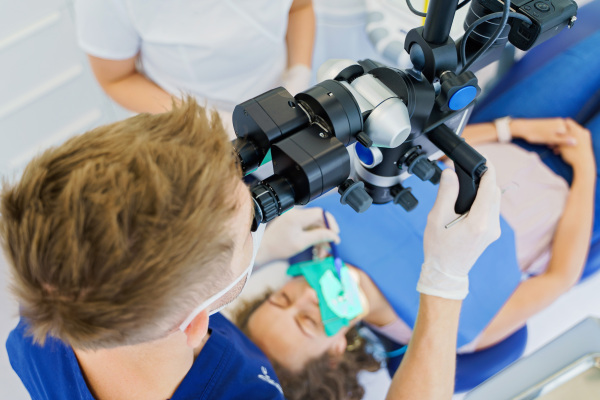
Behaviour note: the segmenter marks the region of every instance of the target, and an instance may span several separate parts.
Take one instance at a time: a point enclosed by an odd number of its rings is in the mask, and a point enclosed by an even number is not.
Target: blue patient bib
[[[373,205],[364,213],[358,214],[349,207],[340,204],[338,195],[325,196],[312,202],[310,206],[321,207],[335,216],[340,228],[341,243],[338,247],[341,256],[344,261],[361,269],[367,273],[385,296],[401,319],[413,329],[418,309],[419,297],[416,287],[424,257],[423,252],[423,235],[427,220],[427,216],[435,201],[438,187],[412,177],[405,183],[412,186],[413,193],[420,202],[412,212],[407,212],[399,206],[392,203],[381,205]],[[463,302],[459,326],[457,347],[463,346],[476,338],[494,317],[520,283],[521,275],[516,256],[514,233],[508,224],[501,218],[502,236],[489,246],[476,263],[469,275],[470,281],[469,294]]]

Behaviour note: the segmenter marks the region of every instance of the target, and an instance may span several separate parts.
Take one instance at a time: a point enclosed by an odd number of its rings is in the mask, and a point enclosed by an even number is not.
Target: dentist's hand
[[[449,228],[444,227],[459,216],[454,212],[454,207],[459,191],[459,185],[457,177],[453,170],[447,169],[443,172],[437,199],[429,215],[424,235],[424,260],[419,281],[417,285],[417,290],[422,293],[445,298],[459,300],[464,299],[468,293],[468,273],[476,261],[486,248],[500,236],[500,226],[499,217],[501,192],[496,183],[496,175],[494,166],[488,161],[488,169],[481,179],[477,195],[468,216]]]
[[[331,214],[327,213],[328,223],[330,228],[326,228],[322,208],[314,208],[298,209],[296,208],[289,211],[272,221],[267,225],[263,239],[256,260],[256,265],[263,265],[272,261],[289,258],[303,251],[312,246],[329,242],[334,242],[339,243],[339,228],[337,223]]]

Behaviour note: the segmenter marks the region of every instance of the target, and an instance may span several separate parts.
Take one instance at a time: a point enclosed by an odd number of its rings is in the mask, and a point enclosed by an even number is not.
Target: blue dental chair
[[[600,75],[596,71],[600,70],[600,29],[597,24],[600,19],[600,0],[595,0],[580,8],[577,22],[572,30],[566,30],[550,40],[533,49],[524,57],[512,66],[510,70],[485,97],[477,105],[470,120],[471,123],[486,122],[508,115],[515,117],[533,118],[563,116],[575,119],[600,135],[600,112],[594,110],[600,110]],[[484,350],[469,354],[457,355],[455,390],[458,393],[470,390],[520,358],[526,348],[528,333],[526,325],[502,341]],[[544,86],[552,87],[552,83],[542,81],[539,76],[544,74],[544,68],[560,67],[561,57],[577,57],[577,51],[587,51],[588,58],[598,64],[590,64],[571,70],[563,70],[563,75],[557,74],[557,79],[563,80],[564,75],[579,78],[578,83],[571,86],[573,90],[549,106],[543,106],[543,102],[514,102],[515,97]],[[600,230],[595,226],[587,263],[581,279],[583,280],[600,270]],[[569,169],[559,164],[556,159],[543,159],[552,169],[570,181]],[[403,355],[387,359],[387,367],[391,376],[399,366]],[[378,335],[387,351],[397,350],[401,346]],[[290,259],[290,264],[312,258],[310,249],[304,255]],[[523,147],[536,151],[535,147],[524,143]],[[599,205],[600,196],[596,195],[596,205]],[[595,71],[592,76],[588,76],[588,71]],[[596,217],[597,226],[600,218]]]
[[[523,353],[526,346],[528,333],[526,325],[507,338],[495,345],[483,350],[468,354],[458,354],[456,361],[455,393],[461,393],[470,390],[508,366],[519,358]],[[404,355],[401,355],[387,359],[387,367],[391,377],[400,365]],[[384,337],[377,335],[386,349],[392,351],[398,348],[398,345],[388,340]]]
[[[515,102],[510,99],[532,90],[529,86],[552,85],[552,83],[540,81],[539,76],[543,79],[550,77],[544,69],[554,65],[559,69],[562,57],[577,57],[577,52],[589,52],[588,56],[594,60],[594,64],[586,66],[595,72],[600,64],[600,0],[595,0],[580,8],[576,25],[570,30],[566,30],[548,41],[533,49],[511,68],[507,73],[476,107],[470,120],[471,123],[486,122],[508,115],[515,117],[549,117],[556,116],[571,117],[588,128],[600,138],[600,77],[596,72],[581,78],[586,87],[574,86],[565,100],[545,108],[542,102]],[[468,391],[502,370],[520,357],[524,352],[528,335],[526,325],[503,341],[484,350],[469,354],[457,355],[455,393]],[[580,281],[582,281],[600,270],[600,218],[597,216],[587,262]],[[547,159],[542,158],[554,170],[570,182],[572,171],[565,170],[562,161],[550,157],[557,157],[550,151]],[[403,355],[388,359],[388,371],[392,374],[399,367]],[[383,339],[383,345],[389,350],[395,350],[399,346]],[[599,139],[595,143],[596,159],[600,156]],[[600,196],[597,188],[596,201],[596,210],[600,210]],[[523,147],[534,150],[538,147],[522,143]],[[569,103],[567,107],[563,107],[565,101]],[[568,71],[570,75],[578,71]]]
[[[566,100],[544,108],[543,102],[515,102],[510,100],[533,89],[526,86],[548,85],[552,86],[552,82],[545,82],[538,80],[551,77],[543,68],[560,67],[562,57],[577,57],[577,52],[590,52],[586,55],[594,60],[594,64],[586,66],[595,72],[600,64],[600,27],[597,22],[600,21],[600,0],[595,0],[580,8],[576,25],[573,29],[567,30],[532,50],[511,68],[507,73],[476,107],[470,121],[471,123],[486,122],[508,115],[515,117],[549,117],[556,116],[571,117],[587,127],[600,139],[600,77],[597,73],[589,74],[581,79],[586,83],[585,87],[575,86]],[[456,394],[470,390],[514,362],[523,354],[527,341],[527,326],[524,326],[503,341],[484,350],[469,354],[457,355],[455,390]],[[597,216],[587,262],[580,281],[582,281],[600,270],[600,220]],[[565,170],[562,161],[551,158],[556,157],[553,152],[550,159],[544,159],[554,171],[565,177],[569,182],[572,178],[572,171]],[[403,356],[403,355],[388,359],[388,369],[391,375],[398,368]],[[384,346],[389,350],[395,350],[399,346],[383,339]],[[596,201],[596,210],[600,210],[599,193],[597,188]],[[599,139],[595,143],[596,159],[599,155]],[[530,148],[535,151],[537,146],[533,146],[523,143],[523,147]],[[569,103],[567,107],[563,107],[565,101]],[[570,75],[578,71],[568,71]]]
[[[566,29],[555,37],[531,50],[513,66],[488,94],[477,104],[469,122],[474,123],[488,122],[507,115],[517,118],[570,117],[590,130],[593,134],[596,159],[600,161],[600,76],[597,72],[600,65],[600,0],[594,0],[579,9],[575,26],[571,30]],[[520,140],[514,141],[522,147],[538,153],[543,161],[556,173],[564,177],[567,182],[572,181],[572,170],[561,159],[545,146],[532,145]],[[580,281],[584,280],[600,270],[600,216],[597,211],[588,259]],[[597,184],[595,207],[600,211],[600,191]]]

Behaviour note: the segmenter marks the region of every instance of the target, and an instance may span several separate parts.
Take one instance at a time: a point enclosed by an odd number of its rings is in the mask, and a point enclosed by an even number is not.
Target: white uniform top
[[[81,47],[86,53],[100,58],[116,60],[130,58],[139,53],[142,71],[148,78],[173,95],[190,94],[221,111],[232,112],[235,105],[280,85],[281,76],[286,66],[287,55],[285,39],[289,12],[293,0],[256,0],[252,1],[234,0],[77,0],[75,9],[79,42]]]

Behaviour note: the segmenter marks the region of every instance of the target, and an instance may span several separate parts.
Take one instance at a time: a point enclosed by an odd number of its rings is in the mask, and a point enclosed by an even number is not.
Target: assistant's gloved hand
[[[320,208],[308,208],[304,209],[294,208],[269,223],[266,228],[256,260],[256,265],[262,265],[272,261],[289,258],[303,251],[312,246],[323,243],[332,242],[339,243],[340,239],[338,235],[339,228],[332,214],[326,213],[328,222],[330,228],[326,228],[323,216],[323,210]]]
[[[459,300],[464,299],[468,293],[468,273],[476,261],[486,248],[500,236],[500,222],[499,217],[501,192],[496,183],[496,175],[494,166],[488,161],[488,169],[481,179],[477,195],[468,216],[449,228],[444,227],[459,216],[454,212],[454,207],[459,191],[458,179],[454,171],[447,169],[442,173],[438,195],[435,203],[429,215],[424,235],[424,260],[419,281],[417,285],[417,290],[422,293],[445,298]]]
[[[312,71],[309,67],[302,64],[296,64],[285,71],[282,76],[282,86],[293,96],[302,91],[308,89],[311,81]]]

